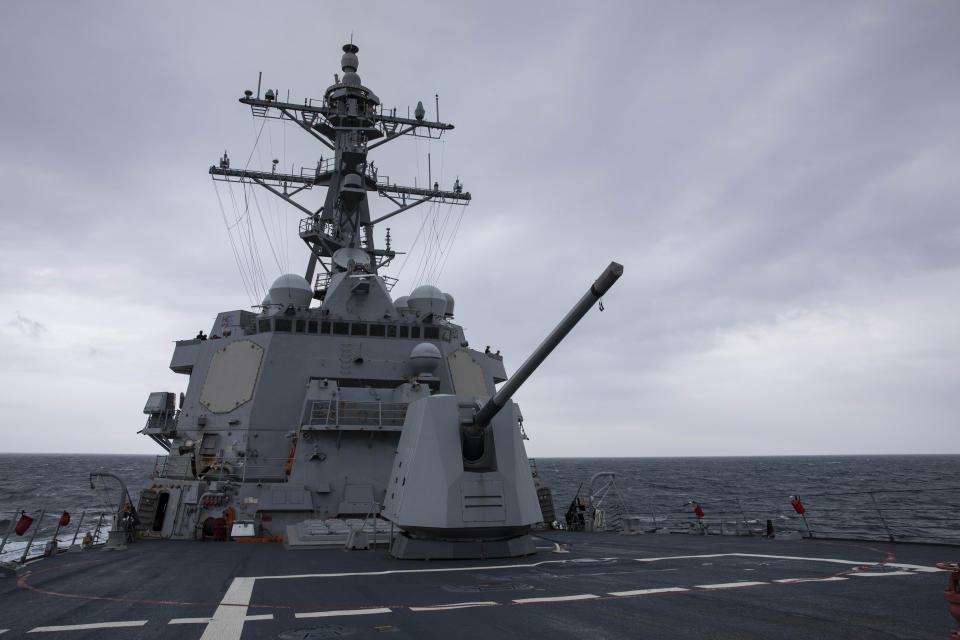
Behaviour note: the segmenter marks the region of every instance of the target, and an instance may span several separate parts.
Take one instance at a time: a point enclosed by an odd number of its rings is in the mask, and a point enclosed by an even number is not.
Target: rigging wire
[[[426,229],[425,243],[423,250],[421,254],[414,280],[415,287],[422,284],[424,272],[433,252],[433,236],[429,230],[434,228],[435,212],[436,204],[431,202],[427,211],[424,215],[424,221],[425,229],[427,223],[430,222],[430,229]]]
[[[245,183],[244,188],[245,218],[247,223],[248,238],[250,245],[251,259],[256,266],[259,279],[264,296],[268,288],[265,271],[262,262],[261,253],[257,241],[256,234],[250,214],[249,205],[250,195],[253,191],[253,186]]]
[[[254,279],[259,286],[258,294],[263,296],[263,292],[266,288],[265,279],[263,273],[263,265],[260,261],[260,253],[257,248],[257,240],[253,230],[253,224],[250,220],[250,202],[249,191],[250,185],[243,183],[243,221],[246,223],[240,227],[246,234],[247,246],[247,251],[250,255],[249,262],[251,271],[255,277]]]
[[[405,256],[400,268],[397,273],[398,279],[410,258],[414,253],[419,240],[423,233],[427,217],[423,215],[421,224],[417,234],[413,242]]]
[[[256,300],[252,294],[250,286],[244,273],[242,265],[233,235],[229,221],[228,221],[216,180],[213,183],[220,210],[226,229],[231,248],[245,292],[252,305],[256,303]]]
[[[252,255],[249,249],[249,239],[248,234],[245,234],[246,228],[242,223],[247,221],[247,216],[241,213],[241,209],[238,203],[234,192],[232,183],[228,183],[229,187],[229,191],[235,214],[237,235],[240,241],[242,252],[242,256],[247,269],[254,294],[256,299],[261,288],[258,280],[255,262],[251,260]]]
[[[446,254],[440,266],[439,271],[436,276],[435,282],[439,282],[441,276],[451,252],[453,244],[457,236],[465,213],[466,207],[461,207],[452,233],[450,237]],[[454,205],[450,205],[451,209]]]
[[[282,274],[285,272],[282,264],[271,239],[271,235],[267,228],[261,208],[255,191],[251,188],[251,196],[258,213],[264,233],[278,268]]]
[[[427,280],[436,285],[436,275],[441,257],[445,255],[445,249],[447,245],[443,243],[443,238],[445,237],[448,224],[451,217],[450,213],[452,205],[448,205],[446,211],[443,215],[443,221],[439,231],[436,235],[436,251],[435,256],[431,263],[430,275]],[[438,216],[441,215],[438,207]]]

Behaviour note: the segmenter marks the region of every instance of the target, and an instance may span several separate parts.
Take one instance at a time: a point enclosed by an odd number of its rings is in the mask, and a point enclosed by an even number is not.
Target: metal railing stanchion
[[[873,492],[868,492],[882,524],[889,538],[889,542],[895,542],[895,538],[890,530],[888,525],[877,502]]]
[[[36,520],[36,526],[28,542],[20,559],[20,563],[25,562],[29,551],[35,538],[37,533],[42,525],[42,520],[46,511],[42,509],[39,516]]]
[[[81,529],[85,516],[85,510],[82,510],[80,518],[77,526],[70,546],[71,548],[75,546],[77,538]]]

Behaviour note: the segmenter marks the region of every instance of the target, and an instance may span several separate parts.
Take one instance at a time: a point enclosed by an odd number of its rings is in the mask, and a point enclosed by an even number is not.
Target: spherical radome
[[[412,350],[409,357],[409,361],[411,368],[415,374],[431,373],[436,370],[440,363],[442,355],[438,347],[431,343],[418,343]]]
[[[447,301],[445,309],[444,315],[448,317],[453,317],[454,313],[455,304],[455,300],[453,296],[447,292],[443,294]]]
[[[413,290],[409,297],[408,304],[409,308],[420,313],[433,313],[442,316],[447,306],[447,298],[437,287],[430,285],[421,285]]]
[[[285,274],[276,279],[270,288],[269,293],[270,303],[273,304],[303,306],[309,305],[313,295],[312,288],[304,277],[294,274]]]

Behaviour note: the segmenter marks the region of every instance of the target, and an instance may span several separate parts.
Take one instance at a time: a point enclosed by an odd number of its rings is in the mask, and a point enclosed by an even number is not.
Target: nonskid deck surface
[[[551,533],[549,537],[569,544],[570,554],[553,554],[546,540],[536,555],[520,559],[479,561],[398,561],[382,550],[346,552],[338,550],[286,551],[278,544],[140,542],[123,552],[92,551],[34,563],[18,578],[0,578],[0,629],[3,636],[90,638],[288,638],[381,637],[431,637],[488,638],[492,632],[505,637],[579,637],[586,633],[605,638],[794,638],[861,637],[922,638],[945,636],[953,624],[942,596],[947,574],[934,569],[935,562],[955,560],[955,548],[888,544],[717,538],[675,535],[627,537],[610,534]]]

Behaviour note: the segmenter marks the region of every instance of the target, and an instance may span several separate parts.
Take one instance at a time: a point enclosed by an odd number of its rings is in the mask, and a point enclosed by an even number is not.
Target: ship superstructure
[[[258,311],[235,310],[219,313],[209,334],[177,342],[169,368],[190,378],[178,406],[173,392],[152,393],[145,410],[149,417],[144,431],[168,452],[160,461],[152,486],[141,497],[139,513],[141,536],[188,539],[202,536],[204,522],[227,514],[237,522],[251,523],[259,535],[281,535],[284,526],[307,518],[354,517],[375,514],[384,502],[388,478],[409,403],[433,393],[490,396],[506,376],[501,356],[470,349],[461,326],[453,322],[454,298],[427,284],[396,300],[390,294],[394,281],[378,273],[397,255],[389,246],[375,247],[373,225],[427,201],[465,205],[472,199],[457,179],[452,188],[400,186],[380,177],[368,155],[374,148],[404,136],[437,137],[454,125],[428,120],[421,102],[410,119],[383,108],[378,97],[359,80],[357,45],[343,46],[342,72],[319,100],[305,100],[302,104],[279,101],[277,91],[246,91],[240,102],[250,107],[255,117],[288,119],[326,148],[326,158],[296,173],[233,168],[226,153],[210,171],[213,179],[258,184],[302,213],[298,234],[310,250],[304,275],[286,274],[276,279]],[[314,212],[297,199],[300,192],[325,186],[324,205]],[[373,219],[368,196],[376,192],[396,208]]]

